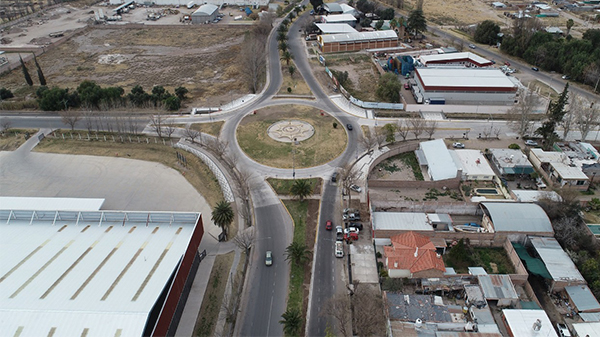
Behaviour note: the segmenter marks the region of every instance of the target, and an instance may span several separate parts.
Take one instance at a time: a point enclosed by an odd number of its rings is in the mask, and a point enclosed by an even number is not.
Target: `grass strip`
[[[301,244],[305,244],[306,228],[306,220],[308,208],[308,203],[306,200],[302,201],[294,200],[285,200],[283,201],[294,221],[294,230],[293,241]],[[289,292],[288,296],[287,309],[295,308],[302,311],[303,297],[304,267],[291,262],[290,279]]]
[[[295,180],[288,179],[284,179],[268,178],[267,181],[270,184],[277,194],[282,195],[291,195],[290,189],[293,185]],[[321,192],[317,188],[322,178],[311,178],[309,179],[302,179],[309,183],[311,187],[314,194],[318,194]]]
[[[213,336],[227,284],[228,276],[232,266],[235,252],[229,252],[231,253],[216,256],[215,260],[204,295],[201,307],[196,322],[193,335],[203,337]]]

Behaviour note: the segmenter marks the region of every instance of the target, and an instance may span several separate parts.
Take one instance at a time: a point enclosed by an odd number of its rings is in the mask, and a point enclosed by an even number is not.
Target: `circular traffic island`
[[[250,158],[264,165],[280,168],[304,168],[322,165],[334,159],[343,152],[347,144],[347,135],[342,125],[333,117],[315,108],[302,105],[283,105],[268,107],[258,110],[244,118],[240,123],[237,130],[237,140],[240,147]]]

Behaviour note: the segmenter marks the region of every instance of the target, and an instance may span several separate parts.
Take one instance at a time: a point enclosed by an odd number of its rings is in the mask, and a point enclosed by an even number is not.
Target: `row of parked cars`
[[[340,258],[344,256],[343,241],[348,242],[352,240],[358,240],[358,235],[363,229],[363,224],[359,221],[361,220],[359,210],[355,209],[348,208],[344,209],[342,218],[346,225],[346,228],[339,226],[335,226],[336,236],[336,240],[334,244],[335,252],[335,256]],[[325,230],[333,230],[333,222],[330,220],[325,222]]]

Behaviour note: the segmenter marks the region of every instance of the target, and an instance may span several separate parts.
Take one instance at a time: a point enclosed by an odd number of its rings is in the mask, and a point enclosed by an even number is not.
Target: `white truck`
[[[187,4],[187,8],[190,9],[194,7],[195,5],[195,1],[191,1]]]
[[[341,258],[344,256],[343,243],[342,241],[336,241],[335,244],[335,256],[339,258]]]

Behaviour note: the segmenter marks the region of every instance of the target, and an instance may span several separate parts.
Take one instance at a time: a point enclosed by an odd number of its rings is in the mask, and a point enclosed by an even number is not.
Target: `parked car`
[[[361,221],[360,214],[356,213],[350,213],[348,214],[344,214],[343,216],[343,220],[348,221]]]
[[[455,142],[454,144],[453,142],[453,147],[455,148],[464,149],[465,147],[465,145],[464,144],[459,142]]]
[[[328,220],[330,221],[327,221],[325,226],[326,230],[332,230],[332,221]]]
[[[543,180],[543,179],[538,177],[537,179],[536,177],[536,185],[538,189],[545,189],[547,187]]]
[[[331,181],[333,182],[337,182],[338,172],[334,172],[331,177]]]
[[[351,131],[353,130],[353,126],[351,124],[347,124],[347,128],[350,132]]]
[[[340,226],[336,226],[336,239],[338,240],[342,240],[343,238],[343,228]]]
[[[354,191],[358,193],[361,193],[362,192],[362,188],[359,186],[354,184],[350,186],[350,188],[353,192]]]
[[[409,90],[410,88],[410,87],[409,83],[404,83],[404,89]]]
[[[557,324],[557,328],[560,336],[563,337],[571,337],[571,335],[569,330],[566,324],[558,323]]]
[[[536,141],[530,140],[525,140],[525,145],[528,146],[538,146],[538,143]]]
[[[343,257],[344,255],[343,244],[341,241],[337,241],[334,243],[335,247],[335,256],[339,258]]]
[[[364,230],[363,229],[363,224],[358,222],[351,222],[349,225],[349,227],[353,227],[358,229],[360,231]]]
[[[534,71],[537,71],[535,72],[539,71],[539,68],[535,67],[530,68]]]
[[[271,266],[273,262],[272,251],[267,251],[266,254],[265,262],[266,266]]]
[[[505,61],[504,64],[509,67],[510,67],[511,64],[509,63],[511,62]]]

